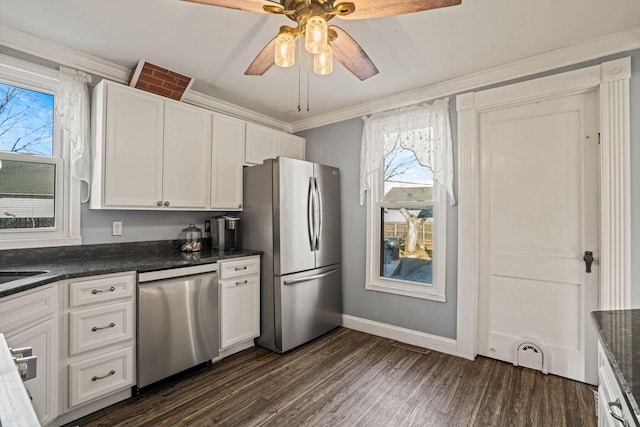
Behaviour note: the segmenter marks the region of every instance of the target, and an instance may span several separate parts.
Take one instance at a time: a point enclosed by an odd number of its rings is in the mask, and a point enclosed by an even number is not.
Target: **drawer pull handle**
[[[244,284],[247,284],[248,282],[248,280],[243,280],[245,281],[238,281],[236,282],[236,286]]]
[[[238,271],[247,270],[248,267],[246,265],[242,267],[235,267],[235,271]]]
[[[104,379],[115,374],[116,372],[115,370],[111,370],[108,374],[101,376],[93,376],[91,380],[93,382],[103,379]]]
[[[629,425],[627,421],[622,415],[622,405],[619,398],[612,402],[608,402],[608,410],[612,417],[622,424],[622,426],[627,427]],[[613,409],[614,407],[618,408],[620,411],[620,415],[616,413]]]
[[[100,327],[92,327],[91,331],[94,332],[101,330],[102,330],[115,327],[116,325],[115,323],[111,322],[108,326]]]
[[[113,286],[108,289],[104,290],[93,289],[91,293],[95,295],[99,293],[109,292],[113,292],[116,290]]]

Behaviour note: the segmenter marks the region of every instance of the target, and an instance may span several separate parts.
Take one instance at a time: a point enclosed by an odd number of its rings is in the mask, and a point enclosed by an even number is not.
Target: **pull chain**
[[[311,59],[311,55],[307,54],[307,106],[306,111],[309,112],[310,110],[310,74],[309,70],[311,66],[311,62],[310,64]]]
[[[302,112],[301,103],[301,77],[302,49],[301,50],[302,43],[303,42],[299,41],[298,46],[298,77],[299,81],[298,88],[298,104],[297,108],[298,112]]]

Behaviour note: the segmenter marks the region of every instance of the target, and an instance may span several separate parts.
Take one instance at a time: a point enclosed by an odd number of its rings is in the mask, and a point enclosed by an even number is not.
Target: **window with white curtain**
[[[362,205],[366,199],[367,209],[367,224],[366,285],[367,289],[445,302],[446,239],[447,198],[450,204],[456,203],[453,193],[453,155],[448,103],[448,98],[429,104],[409,107],[372,115],[365,118],[361,154],[360,196]]]
[[[88,115],[88,90],[86,84],[91,80],[89,76],[76,70],[64,69],[60,72],[6,56],[0,55],[0,249],[75,244],[80,243],[80,204],[81,182],[88,173],[89,154]],[[87,189],[88,175],[83,186]],[[83,137],[77,137],[79,129]],[[76,169],[87,173],[79,174]]]

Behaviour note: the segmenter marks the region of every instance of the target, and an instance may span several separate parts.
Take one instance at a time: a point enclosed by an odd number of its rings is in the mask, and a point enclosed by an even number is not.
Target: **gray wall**
[[[456,335],[457,237],[457,208],[450,209],[447,231],[447,301],[442,303],[365,290],[365,245],[366,209],[359,205],[358,197],[359,185],[359,156],[363,122],[358,118],[298,133],[307,139],[307,159],[339,167],[342,171],[342,201],[344,306],[346,314],[454,339]],[[640,118],[640,50],[631,52],[633,73],[631,81],[631,205],[632,304],[635,308],[640,306],[640,263],[636,261],[640,253]],[[616,55],[502,84],[513,83],[597,64],[604,61],[629,55],[629,53]],[[457,115],[455,109],[455,96],[452,96],[451,111],[452,128],[454,139],[454,153],[457,152]]]
[[[449,260],[446,276],[447,290],[445,303],[365,290],[366,207],[359,205],[359,175],[360,143],[363,125],[363,121],[359,118],[299,133],[300,136],[307,138],[306,154],[308,159],[316,162],[339,167],[341,171],[342,241],[343,284],[343,297],[345,314],[446,337],[455,338],[456,332],[456,282],[457,274],[455,261],[457,257],[457,207],[450,208],[447,220],[448,230],[447,260]]]
[[[188,227],[189,223],[194,223],[204,231],[204,221],[216,215],[222,214],[222,212],[171,212],[137,211],[99,210],[90,210],[86,204],[81,207],[81,231],[83,244],[120,243],[138,241],[168,240],[177,239],[182,228]],[[123,221],[123,236],[111,236],[112,224],[114,220]]]

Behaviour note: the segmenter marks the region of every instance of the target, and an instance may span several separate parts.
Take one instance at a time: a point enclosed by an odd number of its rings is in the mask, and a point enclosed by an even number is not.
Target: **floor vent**
[[[431,351],[429,350],[421,347],[415,346],[409,344],[403,343],[396,341],[394,341],[392,345],[395,347],[422,354],[427,354]]]
[[[545,373],[544,364],[544,354],[541,348],[537,345],[530,342],[524,342],[518,346],[516,353],[516,357],[514,365],[539,370]]]

